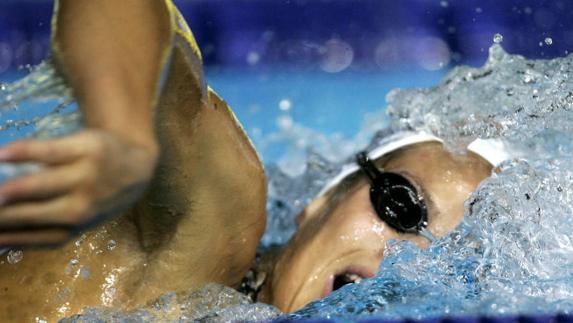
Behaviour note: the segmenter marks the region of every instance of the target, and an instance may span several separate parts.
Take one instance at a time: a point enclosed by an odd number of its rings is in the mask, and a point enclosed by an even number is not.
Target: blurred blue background
[[[567,0],[291,0],[177,0],[177,4],[188,20],[202,49],[209,82],[233,107],[258,146],[263,144],[259,139],[293,124],[300,124],[325,134],[352,137],[362,126],[367,115],[383,109],[385,96],[391,88],[430,86],[437,83],[450,68],[458,64],[480,65],[485,61],[495,33],[503,34],[503,46],[507,51],[533,58],[548,58],[567,55],[573,47],[573,1]],[[49,55],[49,37],[52,0],[0,0],[0,81],[12,80],[23,75],[29,65],[37,64]],[[272,146],[259,147],[265,157],[278,155],[282,149]]]

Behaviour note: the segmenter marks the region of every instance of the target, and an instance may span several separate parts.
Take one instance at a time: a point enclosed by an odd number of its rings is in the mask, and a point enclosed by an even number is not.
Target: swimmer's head
[[[400,233],[390,225],[382,220],[373,207],[370,196],[370,184],[363,172],[354,172],[309,204],[297,218],[298,230],[277,259],[271,277],[265,287],[263,294],[264,300],[287,312],[299,309],[311,301],[324,297],[344,285],[360,279],[375,276],[384,256],[384,249],[387,241],[394,239],[410,240],[422,247],[429,245],[428,239],[418,234]],[[433,141],[414,144],[385,155],[375,161],[375,165],[387,172],[397,173],[408,179],[424,199],[427,209],[427,229],[435,237],[444,236],[461,222],[464,212],[464,202],[481,181],[490,175],[492,167],[488,161],[472,152],[462,155],[455,155],[445,150],[440,142]]]

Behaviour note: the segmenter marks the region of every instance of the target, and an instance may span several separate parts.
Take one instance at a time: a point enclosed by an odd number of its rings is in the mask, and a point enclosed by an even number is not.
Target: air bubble
[[[499,33],[496,33],[493,38],[494,43],[498,44],[502,43],[503,39],[503,35]]]
[[[552,45],[553,43],[553,39],[550,37],[546,37],[544,40],[545,44],[548,45]]]

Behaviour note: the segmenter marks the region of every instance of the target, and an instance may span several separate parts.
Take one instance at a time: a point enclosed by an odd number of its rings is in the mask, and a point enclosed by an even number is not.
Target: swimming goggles
[[[356,161],[363,173],[367,176],[370,183],[370,196],[371,202],[379,218],[400,233],[412,233],[421,235],[431,241],[435,240],[432,234],[426,229],[428,224],[427,215],[427,206],[423,197],[409,180],[398,173],[380,171],[370,159],[364,151],[356,155]]]

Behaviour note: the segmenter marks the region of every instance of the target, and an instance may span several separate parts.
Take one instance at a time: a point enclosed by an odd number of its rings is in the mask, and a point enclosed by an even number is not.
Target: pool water
[[[425,87],[437,84],[447,71],[443,70],[431,72],[420,68],[408,68],[391,72],[369,72],[347,71],[335,74],[318,71],[313,72],[293,69],[272,69],[252,72],[247,69],[207,69],[207,78],[209,83],[232,107],[248,132],[265,163],[278,162],[292,173],[301,173],[301,165],[287,165],[283,158],[290,154],[299,154],[309,148],[321,149],[329,138],[337,141],[337,147],[348,149],[356,144],[357,136],[362,136],[359,140],[364,146],[375,128],[380,128],[387,120],[382,116],[386,106],[385,95],[394,88]],[[295,133],[307,132],[306,140],[302,140]],[[371,130],[365,132],[365,127]]]
[[[422,318],[457,316],[571,313],[573,309],[573,241],[570,236],[573,225],[573,180],[573,81],[573,56],[550,60],[528,60],[520,56],[507,54],[498,44],[491,48],[488,62],[481,68],[457,67],[446,76],[437,87],[394,91],[387,97],[392,129],[416,129],[428,131],[442,138],[450,150],[459,151],[476,138],[494,138],[503,140],[513,157],[499,166],[489,179],[485,179],[465,204],[465,219],[460,226],[448,235],[435,241],[429,249],[420,249],[408,241],[388,244],[383,263],[376,278],[345,286],[326,298],[313,303],[286,317],[297,319],[301,318],[324,317],[346,320],[373,315],[385,319]],[[308,172],[297,179],[283,179],[276,187],[296,181],[309,183],[327,179],[328,175]],[[300,190],[298,196],[277,194],[274,198],[295,209],[296,201],[317,192]]]
[[[447,71],[429,71],[419,68],[413,68],[382,72],[350,71],[334,74],[324,72],[274,67],[263,69],[233,68],[211,68],[206,70],[208,82],[230,105],[254,142],[265,161],[277,161],[285,152],[285,145],[271,145],[262,138],[296,124],[328,136],[338,136],[342,138],[353,138],[358,133],[370,114],[377,114],[385,109],[385,95],[394,88],[425,87],[437,84]],[[54,102],[37,102],[13,112],[2,111],[0,115],[3,121],[9,120],[28,119],[48,112],[54,106]],[[12,82],[27,75],[27,69],[0,73],[0,82]],[[0,144],[13,139],[9,136],[0,135]]]

